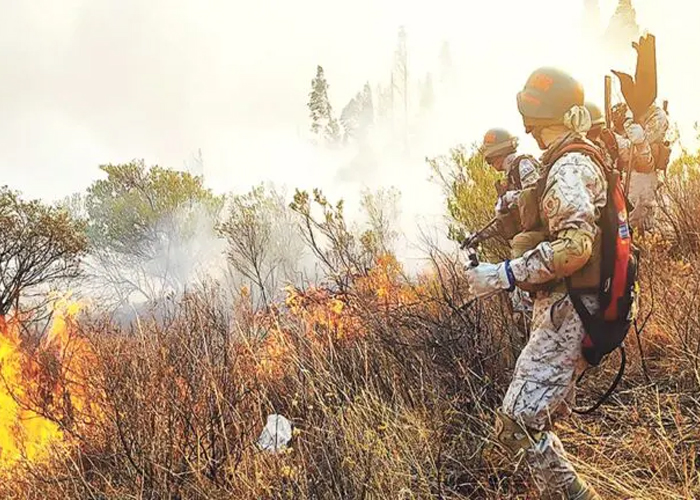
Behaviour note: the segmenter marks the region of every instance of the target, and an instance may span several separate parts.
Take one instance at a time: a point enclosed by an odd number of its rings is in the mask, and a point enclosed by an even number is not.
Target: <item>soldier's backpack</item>
[[[510,170],[506,179],[501,181],[499,180],[495,182],[495,187],[499,198],[503,196],[509,191],[520,191],[523,189],[520,171],[520,163],[527,158],[536,172],[541,172],[541,166],[538,160],[532,156],[527,154],[523,154],[516,157],[512,162],[513,167]],[[514,208],[503,207],[503,212],[499,218],[499,231],[502,237],[509,241],[522,230],[519,212],[517,206]]]
[[[601,152],[590,142],[582,140],[573,140],[558,150],[548,162],[547,174],[554,162],[566,153],[575,152],[581,153],[592,159],[605,175],[607,183],[607,197],[605,206],[601,209],[599,225],[601,232],[601,253],[600,280],[597,292],[599,303],[599,310],[591,314],[583,303],[582,295],[591,291],[572,289],[570,279],[567,280],[568,293],[586,331],[582,344],[583,355],[591,365],[597,366],[605,356],[617,349],[621,351],[621,365],[617,377],[608,391],[591,409],[579,413],[588,413],[597,409],[614,390],[622,377],[625,366],[625,356],[623,342],[629,331],[636,313],[636,297],[638,293],[638,263],[639,253],[633,243],[633,236],[628,219],[629,203],[625,195],[619,172],[607,165]]]
[[[619,150],[617,140],[613,131],[607,128],[603,128],[600,134],[600,141],[605,148],[610,158],[611,163],[613,166],[616,165],[619,157]]]
[[[655,166],[655,170],[665,172],[668,166],[670,158],[671,150],[670,142],[666,140],[659,143],[655,143],[651,145],[652,155],[654,159]]]

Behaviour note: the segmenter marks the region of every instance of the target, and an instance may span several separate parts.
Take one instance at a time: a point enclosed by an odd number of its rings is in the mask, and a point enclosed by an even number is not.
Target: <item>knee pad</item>
[[[538,431],[533,429],[529,429],[510,417],[500,410],[496,410],[495,433],[497,441],[514,455],[529,448],[535,443],[541,440],[544,434],[542,431]]]

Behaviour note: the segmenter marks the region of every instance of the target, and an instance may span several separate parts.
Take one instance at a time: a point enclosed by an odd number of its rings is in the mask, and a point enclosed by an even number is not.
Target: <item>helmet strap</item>
[[[540,140],[537,141],[541,148],[544,144],[545,149],[550,147],[555,143],[571,133],[571,131],[561,124],[546,127],[542,127],[539,133]]]

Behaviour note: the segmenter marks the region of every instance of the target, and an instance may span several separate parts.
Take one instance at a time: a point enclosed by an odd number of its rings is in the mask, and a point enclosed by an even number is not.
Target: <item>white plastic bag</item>
[[[261,449],[272,452],[278,452],[286,448],[292,437],[292,427],[290,421],[282,415],[272,414],[267,417],[267,422],[257,442]]]

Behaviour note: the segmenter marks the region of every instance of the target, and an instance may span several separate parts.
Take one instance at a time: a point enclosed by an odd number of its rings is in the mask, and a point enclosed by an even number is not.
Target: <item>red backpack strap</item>
[[[600,140],[607,150],[613,162],[616,162],[619,155],[619,150],[616,138],[614,132],[606,128],[601,131]]]

